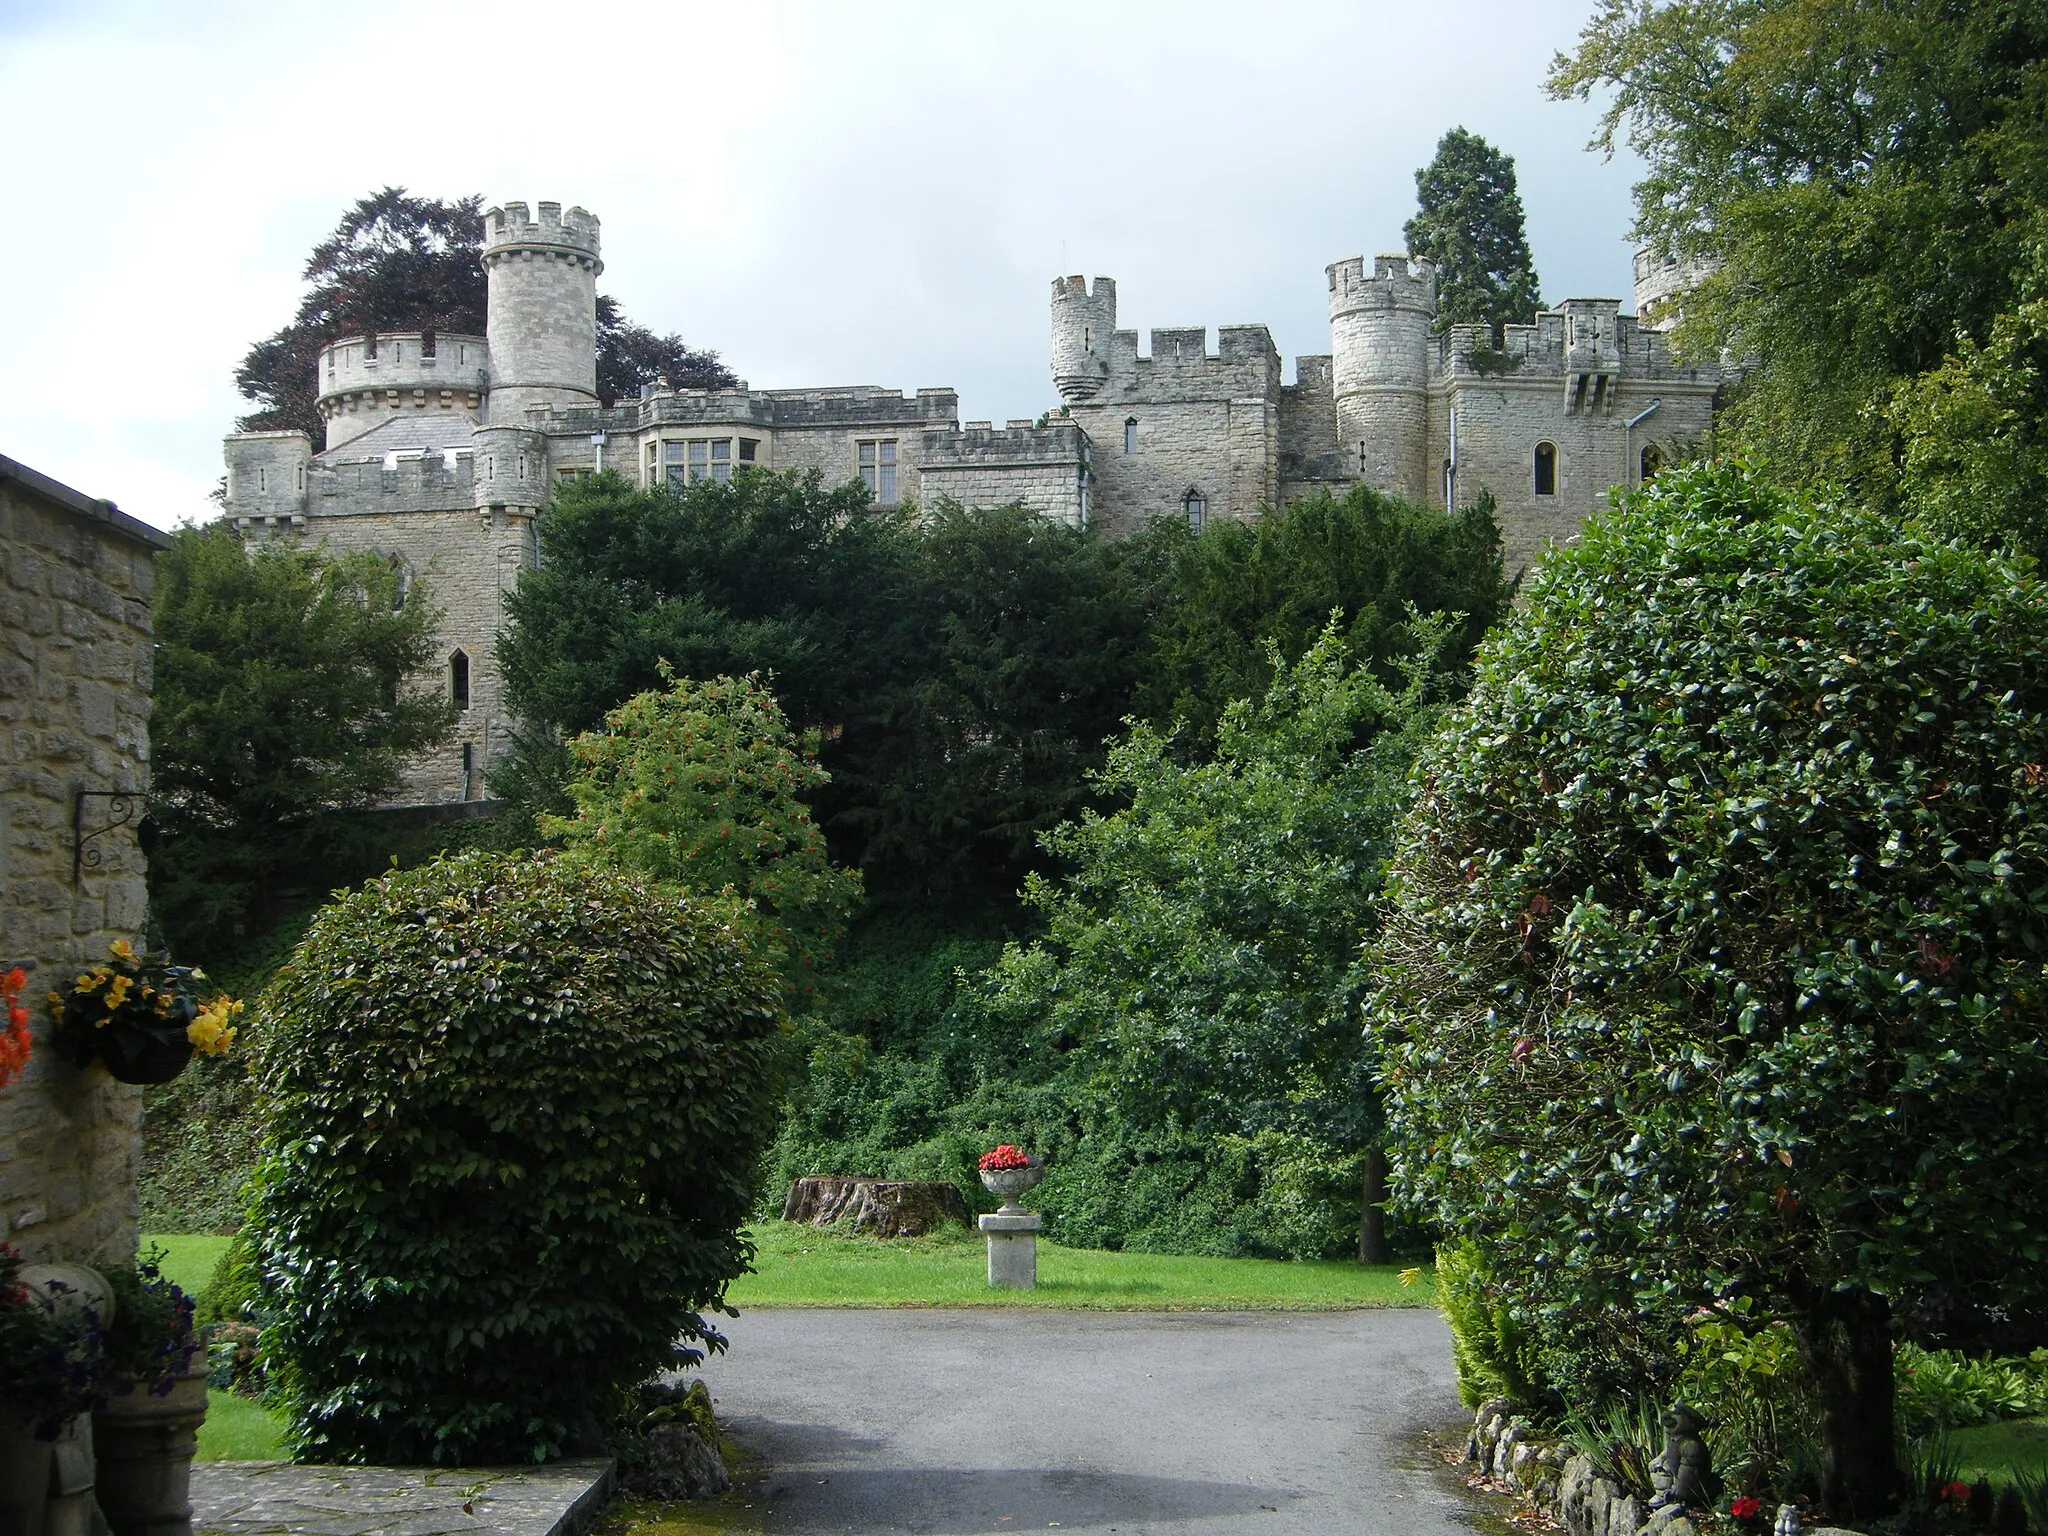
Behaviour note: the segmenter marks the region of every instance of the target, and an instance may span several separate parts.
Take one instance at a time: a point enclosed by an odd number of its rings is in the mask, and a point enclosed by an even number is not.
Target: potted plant
[[[54,1443],[70,1422],[91,1407],[98,1383],[99,1315],[59,1279],[35,1288],[29,1283],[20,1253],[10,1245],[0,1244],[0,1530],[32,1530],[42,1525]]]
[[[1001,1198],[1004,1211],[1017,1211],[1019,1198],[1043,1180],[1044,1172],[1042,1160],[1027,1154],[1014,1145],[1001,1144],[979,1159],[980,1177],[984,1187]]]
[[[190,1530],[189,1481],[197,1431],[207,1411],[205,1354],[194,1324],[192,1299],[160,1273],[161,1250],[154,1247],[131,1266],[107,1273],[114,1304],[102,1338],[100,1363],[101,1393],[93,1412],[96,1498],[116,1536],[170,1536]]]
[[[182,1071],[195,1049],[210,1055],[223,1055],[238,1033],[232,1022],[244,1005],[209,987],[203,971],[169,964],[168,955],[138,955],[125,939],[111,944],[111,959],[77,976],[71,990],[48,993],[55,1028],[52,1042],[60,1057],[81,1070],[97,1058],[111,1075],[123,1082],[149,1084],[168,1082]]]

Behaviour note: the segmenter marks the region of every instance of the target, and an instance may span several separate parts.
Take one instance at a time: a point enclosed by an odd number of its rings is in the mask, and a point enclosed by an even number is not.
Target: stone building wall
[[[1081,430],[1069,421],[1052,421],[1042,428],[1021,419],[998,429],[989,424],[969,423],[964,430],[926,432],[920,445],[923,500],[926,506],[948,501],[968,508],[991,508],[1016,505],[1074,528],[1084,526],[1088,512],[1082,492],[1087,456]]]
[[[169,540],[154,529],[8,459],[0,458],[0,967],[33,966],[23,998],[35,1014],[35,1044],[25,1075],[0,1091],[0,1234],[33,1261],[122,1261],[136,1248],[140,1089],[115,1083],[96,1067],[82,1073],[59,1062],[49,1045],[44,994],[105,957],[113,940],[139,941],[145,914],[145,867],[131,818],[87,843],[74,880],[74,816],[79,792],[147,791],[153,557]],[[112,820],[107,799],[82,801],[86,832]]]

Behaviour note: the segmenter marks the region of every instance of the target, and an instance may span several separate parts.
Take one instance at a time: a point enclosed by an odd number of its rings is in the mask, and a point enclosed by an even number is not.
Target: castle
[[[863,480],[876,504],[1024,505],[1043,516],[1123,534],[1158,516],[1243,519],[1311,493],[1365,484],[1441,508],[1493,493],[1511,570],[1572,533],[1614,486],[1633,483],[1709,432],[1722,370],[1674,360],[1652,320],[1681,293],[1688,272],[1639,253],[1633,318],[1613,299],[1572,299],[1495,340],[1484,325],[1436,330],[1436,278],[1431,262],[1400,255],[1345,259],[1328,266],[1332,352],[1297,358],[1292,385],[1266,326],[1221,326],[1214,354],[1205,327],[1152,330],[1144,351],[1134,330],[1119,330],[1113,281],[1056,278],[1051,294],[1051,375],[1061,403],[1038,420],[960,422],[952,389],[644,390],[639,399],[600,407],[595,372],[599,220],[579,208],[510,202],[484,215],[488,335],[383,334],[336,340],[319,355],[323,446],[299,432],[236,433],[225,439],[228,513],[245,537],[299,537],[383,553],[406,579],[424,573],[444,614],[436,674],[461,713],[451,748],[413,766],[407,797],[425,802],[481,798],[487,768],[510,747],[511,723],[493,653],[506,595],[539,554],[535,521],[556,482],[610,468],[645,486],[729,477],[741,467],[820,471],[829,483]]]

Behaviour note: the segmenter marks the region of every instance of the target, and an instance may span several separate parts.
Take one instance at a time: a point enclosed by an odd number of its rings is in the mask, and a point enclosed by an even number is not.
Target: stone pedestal
[[[987,1236],[987,1282],[993,1288],[1032,1289],[1036,1284],[1036,1239],[1044,1224],[1041,1216],[1021,1209],[1006,1209],[979,1217],[979,1227]]]

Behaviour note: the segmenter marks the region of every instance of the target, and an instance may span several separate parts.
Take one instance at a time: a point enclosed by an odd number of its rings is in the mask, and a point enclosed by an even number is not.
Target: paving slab
[[[1426,1431],[1463,1432],[1447,1329],[1435,1310],[1388,1309],[1325,1313],[1098,1313],[1035,1309],[776,1309],[751,1310],[722,1325],[732,1345],[701,1368],[722,1422],[766,1463],[767,1530],[775,1536],[962,1536],[1031,1530],[1144,1536],[1470,1536],[1470,1503],[1432,1461]]]
[[[191,1476],[194,1532],[234,1536],[577,1536],[598,1514],[613,1489],[614,1471],[610,1460],[567,1460],[537,1467],[413,1468],[309,1466],[280,1462],[216,1462],[195,1464]]]

